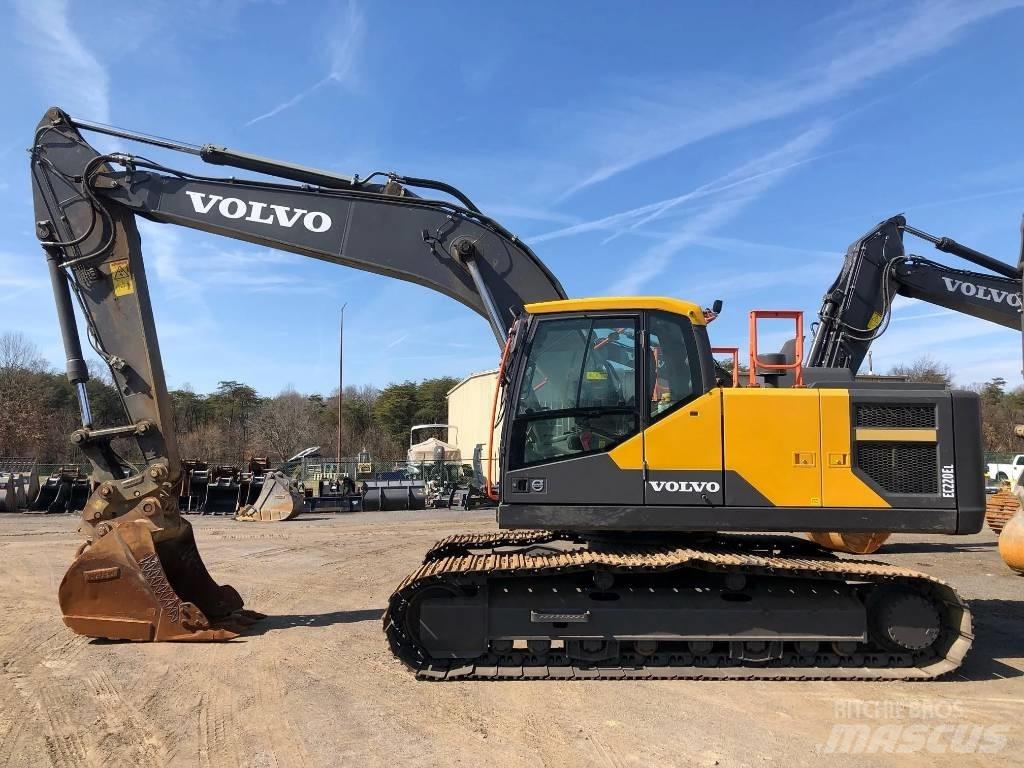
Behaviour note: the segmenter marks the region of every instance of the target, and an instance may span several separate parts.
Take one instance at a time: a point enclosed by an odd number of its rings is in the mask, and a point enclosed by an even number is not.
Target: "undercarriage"
[[[950,586],[925,574],[878,563],[840,559],[796,538],[762,536],[644,537],[595,537],[539,531],[513,531],[489,535],[454,536],[439,542],[427,554],[423,563],[393,594],[383,623],[393,651],[422,679],[621,678],[798,679],[930,679],[958,668],[972,641],[970,610]]]

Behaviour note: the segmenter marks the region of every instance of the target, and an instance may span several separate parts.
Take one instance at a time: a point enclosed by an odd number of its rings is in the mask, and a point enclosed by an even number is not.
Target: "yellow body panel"
[[[619,469],[626,470],[639,470],[643,469],[644,451],[643,432],[635,435],[614,448],[608,454]]]
[[[848,391],[843,389],[819,389],[821,417],[821,448],[824,458],[822,490],[822,501],[824,506],[835,507],[859,507],[878,508],[891,506],[852,472],[850,408]]]
[[[819,389],[773,389],[723,389],[725,469],[735,471],[775,506],[821,506],[821,486]]]
[[[548,314],[552,313],[621,310],[659,310],[687,317],[693,325],[706,325],[702,309],[695,303],[674,298],[650,296],[640,297],[596,297],[532,303],[525,306],[525,311],[531,314]]]
[[[856,441],[928,442],[935,443],[938,439],[937,429],[919,428],[856,428]]]
[[[723,468],[735,472],[775,506],[804,506],[885,508],[891,506],[852,471],[849,392],[842,389],[715,389],[700,397],[608,452],[619,470],[640,470],[646,461],[649,470],[718,470]]]
[[[722,390],[716,388],[687,404],[649,427],[645,434],[645,449],[648,468],[652,470],[722,470]]]

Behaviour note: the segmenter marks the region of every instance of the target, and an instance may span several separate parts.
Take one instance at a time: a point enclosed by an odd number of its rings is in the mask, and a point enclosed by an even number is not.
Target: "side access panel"
[[[820,416],[818,390],[808,389],[750,388],[746,389],[723,389],[725,492],[725,505],[732,507],[820,507],[822,494],[820,468]]]
[[[644,503],[651,505],[720,506],[724,503],[722,432],[722,389],[715,388],[683,406],[647,428],[643,436],[643,446],[647,469],[647,480],[644,484]],[[611,452],[614,460],[619,449]]]

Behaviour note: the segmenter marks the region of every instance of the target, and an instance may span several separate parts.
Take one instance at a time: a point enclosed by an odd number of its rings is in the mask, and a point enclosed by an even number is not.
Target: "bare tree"
[[[286,460],[308,446],[309,437],[317,432],[319,426],[314,407],[309,398],[293,390],[286,390],[263,403],[257,412],[253,421],[254,444],[263,447],[272,459],[280,461]]]
[[[898,364],[889,370],[888,375],[905,377],[909,381],[927,383],[938,383],[949,387],[953,381],[953,375],[951,367],[926,355],[918,358],[908,364]]]
[[[21,332],[13,331],[0,334],[0,371],[21,370],[36,372],[45,371],[48,367],[36,344]]]

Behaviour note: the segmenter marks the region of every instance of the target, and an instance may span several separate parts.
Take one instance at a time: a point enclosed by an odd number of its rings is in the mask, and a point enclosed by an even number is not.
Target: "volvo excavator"
[[[180,469],[136,218],[182,226],[417,283],[457,300],[486,319],[502,352],[494,423],[501,422],[500,473],[487,489],[497,500],[498,532],[452,536],[437,543],[392,595],[382,623],[391,650],[422,679],[562,678],[934,678],[958,668],[972,640],[970,610],[952,587],[928,575],[894,566],[841,558],[797,537],[764,534],[772,531],[976,533],[984,516],[979,401],[977,394],[914,384],[860,382],[851,375],[854,357],[815,366],[752,356],[762,382],[731,388],[716,373],[707,326],[715,312],[681,299],[646,296],[572,299],[528,246],[447,183],[389,173],[349,177],[210,145],[185,144],[76,119],[53,107],[38,124],[30,154],[37,232],[46,256],[72,383],[81,399],[82,425],[71,438],[90,458],[97,485],[81,517],[85,541],[60,585],[59,598],[66,626],[85,636],[142,641],[232,639],[263,615],[244,608],[238,592],[213,580],[199,555],[191,527],[178,511],[176,490]],[[123,425],[93,426],[74,302],[78,303],[91,347],[109,367],[126,409]],[[260,175],[252,180],[184,172],[127,151],[97,152],[82,136],[93,131]],[[133,441],[143,461],[130,465],[115,448],[121,440]],[[793,386],[771,386],[791,374]]]

